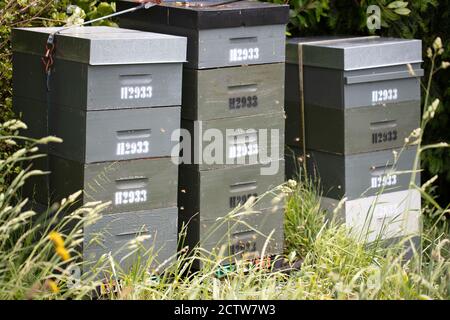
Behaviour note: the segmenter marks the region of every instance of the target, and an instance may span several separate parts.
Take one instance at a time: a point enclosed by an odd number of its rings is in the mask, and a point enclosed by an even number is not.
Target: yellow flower
[[[58,293],[60,291],[58,286],[54,280],[49,279],[48,281],[47,279],[47,284],[49,288],[50,288],[53,293]]]
[[[50,232],[50,233],[48,237],[53,242],[56,247],[64,247],[64,241],[62,237],[59,232],[54,231]]]
[[[60,257],[63,261],[68,261],[66,260],[70,259],[70,254],[67,249],[63,246],[57,246],[55,250],[56,252]]]

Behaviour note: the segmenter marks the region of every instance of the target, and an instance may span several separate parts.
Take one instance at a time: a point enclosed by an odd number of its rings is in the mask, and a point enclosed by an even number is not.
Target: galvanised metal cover
[[[38,138],[44,137],[50,134],[62,138],[64,142],[56,144],[51,144],[49,152],[62,157],[84,163],[90,163],[108,161],[170,156],[172,149],[179,142],[170,140],[173,131],[180,128],[180,107],[161,107],[111,110],[107,111],[84,111],[55,105],[47,120],[47,104],[43,101],[32,100],[14,96],[13,101],[13,110],[28,124],[30,136]],[[49,132],[46,130],[48,121]]]
[[[94,110],[180,105],[181,99],[182,64],[186,59],[186,38],[161,34],[106,27],[77,27],[64,30],[57,28],[14,28],[12,33],[13,55],[13,90],[15,95],[46,101],[50,99],[51,103],[84,110]],[[41,61],[48,36],[59,30],[63,30],[55,38],[56,48],[50,82],[50,92],[47,94],[46,77]]]
[[[179,171],[179,196],[178,205],[180,209],[180,220],[186,222],[195,216],[199,216],[201,221],[210,220],[214,220],[225,215],[234,210],[240,205],[244,205],[249,198],[261,196],[284,182],[284,160],[280,160],[271,164],[274,170],[268,175],[264,175],[263,165],[251,165],[205,171],[198,171],[196,166],[192,165],[181,165]],[[273,194],[267,194],[254,204],[254,209],[258,210],[270,207],[273,198]]]
[[[184,69],[183,76],[183,99],[182,118],[193,120],[207,120],[243,116],[284,111],[284,62],[283,63],[269,64],[202,70]]]
[[[371,152],[348,155],[342,155],[318,151],[307,150],[307,155],[306,159],[308,174],[315,179],[319,178],[323,196],[335,199],[340,199],[346,196],[348,200],[353,200],[358,198],[371,196],[382,193],[387,193],[409,189],[412,170],[417,148],[413,147],[408,147],[403,150],[399,149],[386,150]],[[297,173],[297,169],[300,165],[296,157],[301,156],[301,151],[296,148],[290,148],[293,153],[287,152],[286,157],[287,177],[293,177]],[[420,175],[416,173],[416,185],[420,184]]]
[[[411,189],[362,198],[346,201],[339,208],[339,200],[323,197],[321,200],[321,207],[329,212],[330,215],[334,215],[340,221],[344,222],[351,231],[352,234],[360,239],[364,239],[370,242],[377,240],[388,239],[417,235],[420,233],[420,229],[421,197],[419,191]]]
[[[309,105],[305,105],[305,125],[306,147],[309,149],[342,154],[350,154],[388,149],[402,147],[405,139],[410,135],[413,130],[419,127],[420,121],[420,100],[406,102],[385,104],[385,105],[345,109],[338,109]],[[296,146],[301,142],[301,124],[298,104],[286,103],[286,110],[287,115],[286,124],[286,144]]]
[[[333,108],[349,108],[415,100],[420,100],[420,83],[419,78],[424,74],[420,66],[422,59],[421,40],[367,37],[354,39],[332,40],[328,42],[306,44],[302,46],[303,57],[304,97],[305,104],[310,104]],[[298,78],[299,74],[297,57],[298,45],[303,40],[298,38],[289,40],[287,46],[288,54],[286,70],[286,101],[299,102],[299,91]]]
[[[357,70],[390,66],[422,62],[421,40],[413,39],[390,38],[380,37],[348,37],[325,39],[318,37],[321,42],[314,41],[314,38],[292,38],[287,41],[287,63],[298,64],[297,48],[299,43],[303,43],[303,65],[308,66],[341,70]]]
[[[48,162],[46,158],[34,161],[35,168],[52,171],[50,175],[34,178],[31,185],[26,185],[27,196],[36,201],[45,204],[60,200],[65,197],[80,190],[84,191],[78,205],[93,201],[111,202],[111,204],[103,213],[111,213],[130,212],[176,206],[177,202],[178,167],[169,157],[165,158],[145,159],[87,164],[69,160],[51,155]]]
[[[85,262],[83,271],[88,272],[97,266],[108,265],[105,257],[101,260],[102,255],[106,255],[110,253],[115,261],[119,263],[124,272],[128,272],[133,265],[140,259],[140,263],[145,263],[148,259],[152,259],[151,264],[151,268],[156,268],[161,265],[169,259],[176,256],[177,248],[177,207],[164,208],[146,211],[112,214],[104,215],[95,223],[84,227],[83,254],[83,258]],[[129,247],[137,236],[149,236],[140,242],[140,249],[138,250]]]
[[[179,2],[167,2],[147,10],[139,10],[119,17],[119,23],[121,27],[186,36],[188,40],[188,67],[197,69],[244,65],[279,62],[283,62],[285,58],[285,26],[289,18],[289,6],[253,1],[236,1],[224,4],[218,1],[197,1],[193,3]],[[119,1],[117,5],[119,10],[134,7],[134,3]]]
[[[284,112],[275,113],[201,121],[182,120],[181,127],[190,133],[190,139],[184,139],[183,134],[181,143],[182,159],[183,163],[190,164],[197,164],[200,170],[209,170],[233,166],[248,165],[263,163],[267,163],[283,159],[284,151]]]

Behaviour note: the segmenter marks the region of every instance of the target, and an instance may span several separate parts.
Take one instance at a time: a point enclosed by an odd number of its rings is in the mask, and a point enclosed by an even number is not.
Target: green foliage
[[[96,1],[98,0],[61,0],[57,1],[49,0],[0,0],[0,111],[0,122],[12,118],[13,114],[11,109],[12,101],[12,78],[11,47],[10,38],[11,28],[18,27],[45,26],[59,26],[67,23],[72,24],[79,21],[80,16],[86,20],[97,18],[111,13],[115,11],[115,3]],[[117,25],[110,21],[100,21],[95,25]],[[79,6],[81,10],[74,10],[74,6]],[[4,151],[1,145],[0,150]]]
[[[88,275],[81,279],[77,288],[67,285],[73,281],[69,270],[80,265],[80,255],[76,249],[82,241],[82,227],[99,219],[99,212],[105,208],[105,204],[94,204],[84,206],[68,214],[68,210],[82,192],[70,196],[57,205],[38,215],[31,207],[28,200],[18,197],[21,188],[30,177],[46,174],[39,170],[34,170],[24,164],[33,159],[45,156],[38,152],[38,146],[49,143],[62,142],[58,138],[48,137],[37,140],[25,137],[19,134],[28,127],[20,121],[10,120],[4,123],[0,123],[0,141],[7,144],[21,146],[18,150],[7,157],[2,157],[0,163],[0,235],[0,299],[51,299],[57,296],[61,298],[79,298],[87,296],[95,288],[94,275]],[[12,175],[13,179],[3,185],[5,178]],[[13,172],[18,168],[22,168],[17,173]],[[68,230],[71,225],[70,232],[63,232]]]
[[[297,184],[291,196],[287,199],[285,213],[285,241],[286,251],[291,254],[292,252],[301,257],[305,257],[308,252],[312,249],[317,236],[323,227],[325,220],[325,214],[319,210],[319,196],[317,193],[317,187],[310,179],[306,179],[301,183]]]
[[[369,35],[374,34],[386,36],[423,39],[423,54],[437,36],[442,38],[446,52],[441,59],[450,61],[450,1],[424,0],[404,1],[380,0],[363,0],[359,1],[345,0],[269,0],[269,2],[280,3],[289,3],[291,7],[288,28],[288,34],[294,36],[337,35],[341,34],[356,35]],[[450,84],[450,68],[435,75],[431,92],[432,96],[440,99],[442,103],[437,116],[426,131],[424,138],[424,143],[450,142]],[[423,176],[424,180],[435,175],[439,176],[438,181],[440,202],[444,204],[450,202],[450,166],[447,161],[450,157],[450,149],[446,148],[428,150],[422,154],[422,165],[425,171]],[[367,28],[367,8],[371,5],[378,5],[381,11],[381,29],[372,31]],[[428,61],[423,64],[427,74],[431,66]]]

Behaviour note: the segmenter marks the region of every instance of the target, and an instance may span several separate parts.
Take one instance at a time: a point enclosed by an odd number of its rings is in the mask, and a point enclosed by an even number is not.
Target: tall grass
[[[44,173],[25,167],[1,194],[0,283],[0,297],[7,299],[59,299],[70,298],[79,299],[92,298],[94,290],[100,286],[97,275],[109,275],[112,280],[122,279],[122,285],[100,297],[104,299],[426,299],[430,298],[445,299],[450,298],[448,223],[434,216],[437,211],[431,206],[427,207],[429,217],[424,230],[424,255],[422,260],[417,256],[405,264],[401,260],[401,248],[368,248],[351,237],[345,226],[323,223],[324,217],[318,210],[320,197],[315,191],[314,183],[305,179],[296,184],[289,182],[275,189],[287,191],[285,232],[287,241],[286,254],[283,258],[288,261],[301,258],[303,262],[300,270],[266,272],[262,269],[248,270],[248,266],[239,261],[235,269],[219,280],[215,275],[223,257],[202,258],[205,263],[201,271],[187,272],[194,258],[200,255],[201,248],[191,256],[184,251],[159,270],[150,268],[152,257],[141,256],[147,263],[139,263],[131,270],[120,270],[119,264],[107,257],[106,262],[91,274],[77,280],[77,285],[67,285],[74,281],[70,274],[73,267],[81,265],[76,248],[82,240],[82,226],[97,220],[105,204],[89,204],[66,214],[77,198],[77,194],[62,201],[53,211],[46,223],[42,225],[33,221],[36,212],[26,209],[26,200],[22,201],[13,196],[29,176]],[[26,158],[36,156],[36,141],[29,140],[30,144],[1,163],[3,174]],[[76,224],[72,231],[64,235],[65,226],[69,223]],[[14,139],[13,134],[0,137]],[[7,128],[11,124],[6,124],[1,128]],[[271,191],[266,196],[275,195]]]
[[[122,270],[112,254],[106,253],[79,278],[71,273],[85,266],[78,248],[83,242],[83,227],[100,219],[103,208],[110,204],[89,203],[74,210],[80,192],[69,196],[39,215],[30,206],[28,199],[21,199],[19,190],[31,176],[47,174],[27,165],[28,161],[43,156],[37,153],[40,144],[61,142],[58,138],[50,137],[37,140],[21,136],[19,130],[25,130],[27,125],[14,119],[0,125],[0,142],[13,146],[18,150],[0,162],[0,177],[2,181],[0,192],[0,299],[89,299],[95,297],[102,299],[450,299],[450,249],[448,213],[450,207],[443,208],[434,201],[433,179],[420,186],[411,185],[420,191],[424,200],[423,215],[422,249],[405,262],[404,256],[406,252],[402,243],[388,247],[379,242],[369,245],[356,239],[346,227],[331,220],[326,222],[325,213],[320,210],[318,185],[309,178],[303,177],[297,182],[289,181],[262,196],[285,200],[285,253],[280,257],[287,269],[275,269],[271,272],[240,261],[221,279],[216,276],[218,268],[228,258],[220,254],[214,255],[198,247],[190,255],[185,248],[155,269],[153,250],[146,250],[141,246],[139,237],[123,249],[141,258],[130,270]],[[426,107],[421,129],[414,132],[407,143],[420,145],[423,129],[433,117],[439,103],[434,102]],[[236,219],[242,211],[251,214],[253,204],[261,200],[252,198],[250,202],[232,212],[217,223],[227,223]],[[436,42],[428,56],[435,61],[442,50]],[[194,259],[202,259],[203,267],[199,272],[191,269]],[[289,268],[295,260],[302,260],[301,269]],[[116,289],[104,291],[99,297],[96,293],[99,287]],[[443,144],[418,148],[418,153],[431,147],[446,147]],[[105,286],[102,279],[110,281]]]

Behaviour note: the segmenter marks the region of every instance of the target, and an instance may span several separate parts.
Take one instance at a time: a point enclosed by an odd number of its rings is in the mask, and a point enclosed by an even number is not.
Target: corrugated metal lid
[[[62,27],[40,28],[19,28],[13,29],[12,36],[13,51],[44,56],[45,48],[49,34],[64,29],[55,38],[56,47],[55,54],[56,58],[94,65],[161,63],[186,62],[186,49],[187,39],[183,37],[103,26],[89,26],[85,27],[74,27],[69,29]]]
[[[144,20],[151,24],[166,25],[192,29],[209,29],[264,25],[287,24],[289,17],[289,5],[255,1],[206,0],[208,1],[164,1],[160,4],[147,10],[140,10],[129,14],[129,16],[140,20]],[[119,10],[134,7],[137,3],[124,0],[122,0],[117,3]]]
[[[299,43],[303,45],[303,64],[306,66],[312,66],[335,69],[346,70],[354,70],[379,67],[411,63],[418,63],[422,62],[422,51],[421,40],[411,39],[406,39],[374,37],[353,37],[310,38],[298,38],[288,40],[287,47],[287,62],[298,64],[297,53]]]

